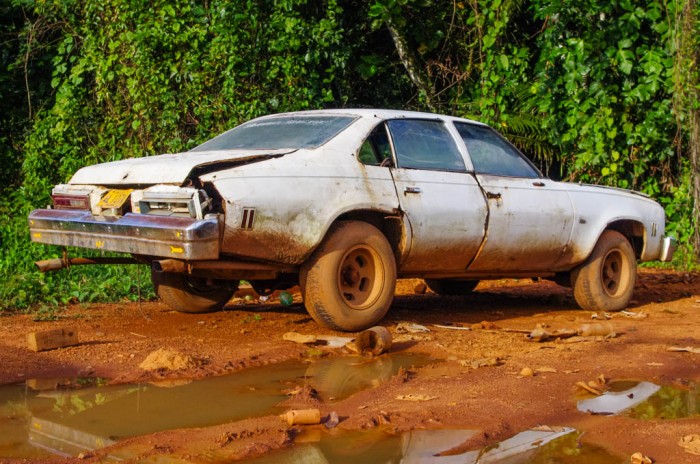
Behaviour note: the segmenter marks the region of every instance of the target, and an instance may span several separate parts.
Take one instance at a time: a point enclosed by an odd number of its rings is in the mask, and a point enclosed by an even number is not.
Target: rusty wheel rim
[[[364,245],[360,245],[350,249],[345,253],[338,271],[337,287],[345,303],[354,310],[362,310],[371,306],[377,299],[383,285],[382,278],[383,272],[381,261],[374,250]]]
[[[603,260],[601,273],[603,288],[609,296],[616,296],[621,288],[624,288],[623,281],[625,279],[624,258],[622,254],[619,250],[612,250],[607,253]]]

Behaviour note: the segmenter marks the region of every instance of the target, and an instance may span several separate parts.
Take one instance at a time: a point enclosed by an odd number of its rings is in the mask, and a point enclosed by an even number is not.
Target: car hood
[[[251,150],[188,152],[129,159],[88,166],[77,171],[70,180],[70,184],[128,185],[143,184],[181,184],[188,176],[193,169],[199,167],[208,167],[207,171],[215,170],[217,166],[226,167],[282,156],[297,151],[292,149],[283,149],[279,150]]]

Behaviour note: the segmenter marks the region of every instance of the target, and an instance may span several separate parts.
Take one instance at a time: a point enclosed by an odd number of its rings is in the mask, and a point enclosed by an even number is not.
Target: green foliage
[[[40,301],[59,303],[106,300],[117,297],[133,297],[137,271],[113,267],[74,268],[67,272],[39,275],[33,268],[33,260],[59,256],[59,250],[29,243],[25,217],[31,209],[49,204],[52,185],[67,181],[79,167],[100,162],[185,150],[230,127],[251,118],[273,112],[341,105],[344,100],[334,94],[335,78],[341,76],[348,51],[342,44],[342,30],[337,17],[342,11],[335,0],[320,3],[303,0],[267,2],[212,1],[205,7],[189,0],[144,2],[138,0],[74,1],[57,2],[24,2],[13,11],[30,10],[36,22],[47,25],[53,41],[50,75],[43,76],[54,91],[52,103],[40,109],[31,120],[32,128],[23,144],[21,170],[18,161],[9,175],[23,180],[0,211],[4,220],[0,229],[5,254],[0,265],[2,307],[19,308]],[[48,50],[44,44],[28,41],[33,29],[28,25],[23,31],[31,53]],[[153,295],[148,278],[142,278],[142,296]],[[23,62],[18,51],[14,56],[17,66]]]
[[[50,305],[126,298],[154,296],[144,267],[87,267],[43,275],[34,270],[33,260],[60,256],[61,249],[30,243],[25,219],[30,209],[47,205],[53,184],[65,182],[82,166],[113,160],[186,150],[221,131],[259,115],[299,109],[349,106],[424,109],[431,105],[446,113],[472,117],[494,125],[547,171],[575,180],[638,189],[655,197],[665,207],[669,231],[683,242],[680,265],[694,262],[693,238],[698,230],[691,209],[700,189],[697,176],[700,115],[698,57],[698,4],[693,0],[655,0],[641,4],[628,0],[449,0],[323,0],[213,0],[203,3],[190,0],[105,0],[97,3],[80,0],[11,0],[0,5],[0,166],[0,299],[2,308],[23,308],[39,302]],[[406,47],[411,60],[401,57],[388,25]]]
[[[660,1],[646,2],[643,6],[631,1],[567,0],[538,0],[533,5],[539,18],[548,20],[548,25],[539,38],[540,53],[536,68],[536,80],[531,91],[538,96],[538,110],[546,116],[546,126],[559,140],[571,179],[636,189],[657,197],[668,186],[673,185],[672,176],[680,174],[673,146],[676,128],[672,110],[673,60],[669,52],[671,44],[667,16],[663,13],[667,7]]]

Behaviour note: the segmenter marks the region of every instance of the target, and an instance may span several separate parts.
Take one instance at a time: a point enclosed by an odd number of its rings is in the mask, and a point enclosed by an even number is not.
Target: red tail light
[[[89,195],[78,195],[56,194],[52,194],[53,205],[54,209],[90,210],[90,202]]]

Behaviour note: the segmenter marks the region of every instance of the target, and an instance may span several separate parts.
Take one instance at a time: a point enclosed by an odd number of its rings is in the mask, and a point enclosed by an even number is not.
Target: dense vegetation
[[[437,111],[479,119],[497,126],[552,177],[638,189],[655,197],[666,207],[669,231],[680,239],[684,248],[677,265],[691,265],[697,249],[698,146],[700,142],[698,98],[699,10],[696,0],[652,0],[641,4],[632,0],[212,0],[201,2],[194,0],[13,0],[0,4],[0,237],[3,255],[0,261],[0,308],[22,308],[38,302],[92,301],[151,294],[146,268],[90,267],[42,276],[32,268],[33,260],[61,255],[61,249],[30,244],[25,218],[30,209],[48,204],[52,185],[67,181],[76,168],[98,162],[184,150],[229,127],[259,115],[290,110],[332,107],[383,107]]]

